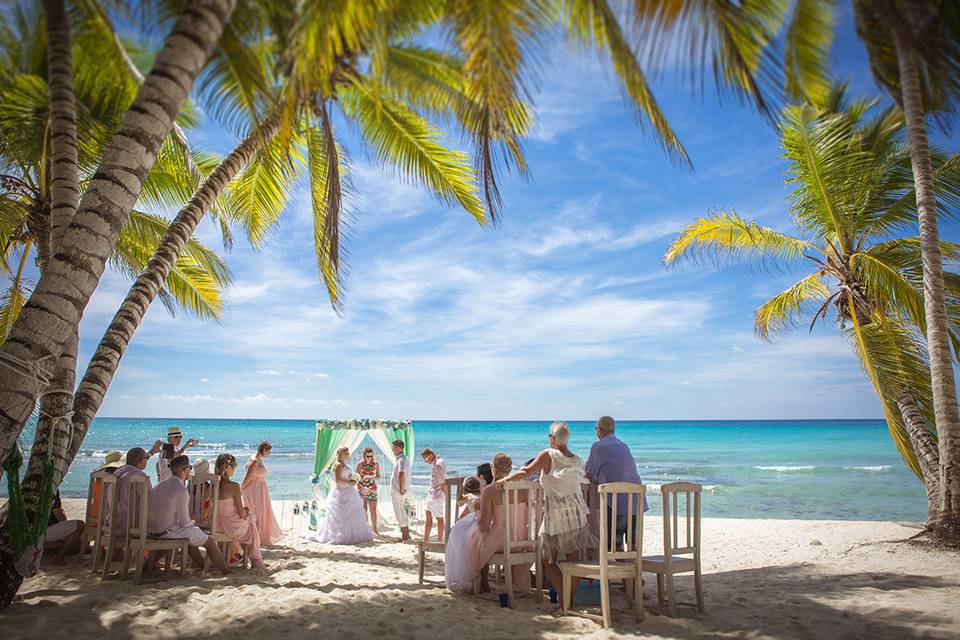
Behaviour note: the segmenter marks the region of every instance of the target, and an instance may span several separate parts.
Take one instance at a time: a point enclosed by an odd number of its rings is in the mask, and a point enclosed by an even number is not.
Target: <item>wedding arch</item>
[[[316,424],[316,439],[314,463],[314,473],[311,479],[314,486],[313,494],[321,503],[311,508],[309,528],[315,529],[322,503],[333,485],[331,470],[336,463],[336,452],[343,447],[347,447],[353,453],[364,439],[369,437],[387,462],[394,464],[397,459],[392,450],[392,443],[397,440],[403,440],[405,453],[412,461],[415,457],[414,452],[414,433],[411,420],[386,420],[352,419],[350,420],[318,420]],[[381,471],[387,479],[390,472],[385,469]],[[381,500],[380,505],[390,502]],[[385,484],[389,487],[389,479]]]

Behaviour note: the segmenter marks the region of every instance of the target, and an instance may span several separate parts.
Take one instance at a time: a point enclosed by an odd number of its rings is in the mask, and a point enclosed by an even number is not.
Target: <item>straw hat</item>
[[[181,430],[179,426],[173,426],[168,429],[168,438],[176,436],[182,436]]]
[[[123,465],[123,454],[119,451],[111,451],[105,455],[103,464],[94,470],[99,471],[107,469],[114,469]]]
[[[208,460],[201,458],[193,465],[193,471],[195,475],[200,474],[210,474],[210,463]]]

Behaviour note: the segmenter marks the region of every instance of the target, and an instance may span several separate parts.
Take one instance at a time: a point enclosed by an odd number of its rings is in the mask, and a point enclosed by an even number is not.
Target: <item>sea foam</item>
[[[812,465],[776,465],[774,466],[753,466],[754,469],[765,471],[786,472],[807,471],[814,470],[816,467]]]
[[[847,466],[843,468],[849,470],[856,470],[874,472],[881,472],[886,471],[891,469],[891,465],[878,465],[874,466]]]

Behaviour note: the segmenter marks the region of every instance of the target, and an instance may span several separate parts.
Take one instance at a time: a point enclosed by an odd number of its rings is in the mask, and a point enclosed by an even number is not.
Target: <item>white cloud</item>
[[[280,372],[274,369],[258,369],[257,372],[258,374],[266,376],[277,376],[281,375]]]

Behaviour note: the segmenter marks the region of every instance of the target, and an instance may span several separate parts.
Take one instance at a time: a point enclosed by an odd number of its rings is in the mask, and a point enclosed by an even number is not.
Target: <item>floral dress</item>
[[[362,462],[359,466],[358,474],[360,477],[357,483],[357,487],[361,495],[368,501],[377,501],[378,495],[378,487],[375,479],[377,475],[377,463]]]

